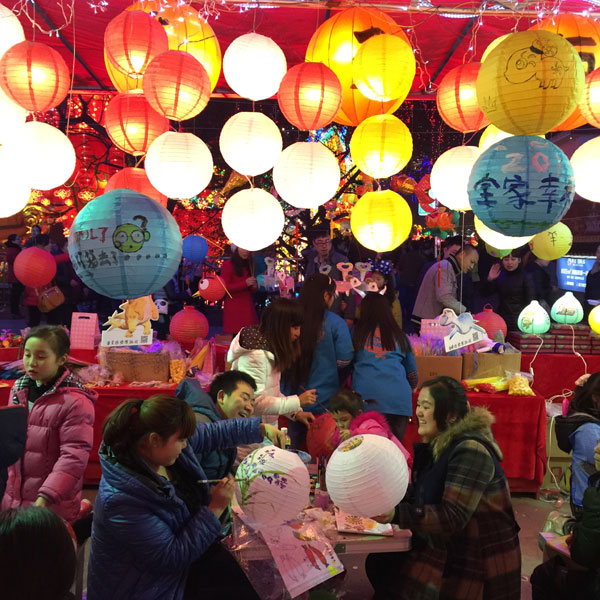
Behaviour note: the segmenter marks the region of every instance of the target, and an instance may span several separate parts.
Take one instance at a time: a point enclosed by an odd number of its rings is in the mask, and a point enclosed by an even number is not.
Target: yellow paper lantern
[[[416,73],[416,61],[412,47],[401,38],[388,34],[374,35],[361,45],[352,63],[354,83],[363,95],[369,99],[381,102],[396,100],[404,101],[410,90]]]
[[[573,154],[570,161],[573,171],[575,182],[575,192],[579,195],[588,200],[595,202],[600,202],[600,187],[598,184],[598,172],[600,172],[600,137],[596,137],[582,144]]]
[[[143,76],[133,77],[122,73],[114,67],[107,57],[106,50],[104,50],[104,61],[106,70],[109,77],[116,90],[121,93],[136,89],[142,89],[143,81]]]
[[[483,63],[487,58],[491,52],[511,34],[505,34],[500,36],[492,41],[486,48],[482,55],[480,62]]]
[[[395,249],[407,239],[411,231],[413,222],[410,208],[405,200],[398,194],[390,190],[368,192],[361,197],[351,211],[351,231],[360,244],[369,249],[379,252],[387,252]]]
[[[375,178],[385,178],[393,175],[405,167],[412,155],[413,147],[412,136],[407,126],[395,116],[385,114],[370,117],[366,119],[355,129],[350,142],[351,158],[361,171]]]
[[[533,236],[515,237],[502,234],[491,229],[486,225],[476,216],[474,216],[474,226],[476,231],[480,238],[494,249],[502,251],[515,249],[525,245],[531,240]]]
[[[513,33],[492,50],[480,70],[476,85],[478,101],[486,117],[499,128],[515,135],[534,135],[545,133],[563,122],[575,109],[581,97],[585,77],[582,63],[574,47],[559,35],[542,30]]]
[[[490,123],[484,130],[481,135],[478,145],[482,152],[486,150],[490,147],[497,142],[507,138],[513,135],[501,130],[494,125]]]
[[[547,230],[533,236],[530,245],[533,254],[539,258],[545,260],[555,260],[567,254],[571,248],[573,241],[573,236],[568,226],[559,222]]]
[[[588,322],[591,328],[596,334],[600,335],[600,305],[593,308],[590,312],[588,318]]]
[[[333,70],[340,80],[343,93],[342,106],[334,121],[344,125],[357,125],[366,118],[376,114],[393,113],[402,102],[395,99],[384,103],[371,100],[364,96],[354,84],[352,62],[362,44],[372,37],[382,33],[395,35],[410,44],[401,27],[389,16],[377,9],[360,7],[354,7],[340,12],[323,22],[312,36],[306,51],[306,61],[311,62],[321,62]]]

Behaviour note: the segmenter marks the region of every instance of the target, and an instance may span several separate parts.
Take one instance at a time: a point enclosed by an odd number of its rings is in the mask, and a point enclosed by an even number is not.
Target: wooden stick
[[[217,483],[223,480],[221,479],[208,479],[206,480],[198,480],[197,483],[208,484],[213,483]],[[234,478],[234,481],[238,482],[241,481],[248,481],[248,478]]]
[[[232,299],[232,296],[226,287],[224,283],[219,275],[216,275],[216,276],[218,280],[221,284],[228,296]]]

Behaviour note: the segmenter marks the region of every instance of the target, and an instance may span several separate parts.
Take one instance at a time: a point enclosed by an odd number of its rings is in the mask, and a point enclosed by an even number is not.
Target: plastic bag
[[[507,371],[509,395],[524,396],[535,396],[535,392],[530,388],[533,381],[533,377],[530,373],[520,372],[513,373]]]

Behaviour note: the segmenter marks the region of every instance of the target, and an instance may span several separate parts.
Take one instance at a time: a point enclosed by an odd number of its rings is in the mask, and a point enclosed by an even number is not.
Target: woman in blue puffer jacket
[[[221,525],[219,518],[229,504],[234,492],[234,480],[226,477],[212,489],[200,481],[206,478],[194,454],[199,452],[262,441],[265,435],[280,447],[284,441],[281,432],[255,418],[233,419],[212,423],[196,423],[192,408],[182,399],[160,394],[143,401],[129,400],[113,411],[104,425],[100,456],[103,473],[95,505],[88,582],[88,600],[174,600],[219,597],[254,600],[258,597],[235,560],[218,541]]]

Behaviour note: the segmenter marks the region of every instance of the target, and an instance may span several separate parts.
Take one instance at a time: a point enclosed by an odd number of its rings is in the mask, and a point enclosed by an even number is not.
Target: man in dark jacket
[[[7,480],[7,469],[21,457],[24,451],[27,434],[27,414],[24,406],[6,406],[0,408],[0,501],[1,501],[5,491]]]
[[[253,378],[249,375],[240,371],[232,370],[215,376],[211,384],[209,394],[204,390],[198,380],[185,378],[176,388],[176,395],[191,405],[194,410],[197,422],[213,422],[235,418],[246,417],[252,417],[254,410],[254,394],[256,390],[256,384]],[[209,479],[220,479],[233,471],[233,466],[238,450],[234,447],[225,449],[215,450],[197,454],[198,460]]]

